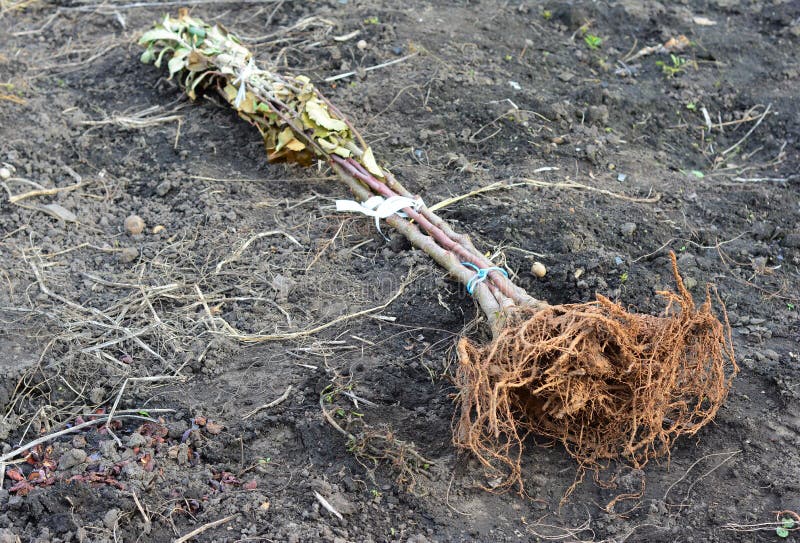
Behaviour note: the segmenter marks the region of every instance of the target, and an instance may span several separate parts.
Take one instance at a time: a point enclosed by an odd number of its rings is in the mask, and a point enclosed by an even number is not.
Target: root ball
[[[697,308],[679,276],[673,254],[673,266],[678,292],[658,292],[668,303],[661,317],[631,313],[602,295],[593,303],[553,306],[533,312],[519,310],[489,346],[479,346],[464,338],[458,345],[460,361],[456,379],[459,390],[460,415],[456,417],[454,439],[456,444],[474,453],[493,476],[504,475],[503,489],[516,485],[523,492],[521,462],[526,437],[531,434],[550,437],[560,442],[578,462],[580,471],[602,468],[609,460],[620,459],[640,468],[650,459],[665,455],[679,436],[692,435],[713,419],[728,394],[732,378],[737,371],[729,328],[713,314],[710,290],[703,305]]]

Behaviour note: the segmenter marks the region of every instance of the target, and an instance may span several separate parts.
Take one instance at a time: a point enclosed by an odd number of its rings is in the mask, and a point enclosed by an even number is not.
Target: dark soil
[[[50,440],[25,462],[7,464],[0,494],[0,541],[169,541],[207,523],[234,516],[196,538],[203,541],[622,541],[687,542],[776,541],[775,527],[748,533],[746,525],[774,522],[778,510],[800,511],[800,294],[800,184],[798,180],[800,4],[791,1],[449,2],[207,2],[193,12],[257,40],[258,56],[316,80],[352,70],[357,74],[320,88],[363,129],[380,159],[430,204],[489,184],[529,178],[555,183],[574,181],[634,199],[570,188],[520,186],[463,199],[441,211],[537,296],[555,303],[587,301],[598,291],[645,313],[664,310],[654,291],[670,285],[668,250],[678,252],[681,269],[698,298],[712,282],[727,305],[741,373],[715,422],[642,471],[614,464],[559,504],[579,471],[564,449],[531,437],[523,469],[529,497],[489,493],[482,468],[451,446],[453,344],[462,329],[478,340],[487,334],[463,289],[391,231],[386,242],[370,220],[335,213],[331,200],[347,194],[325,169],[268,164],[257,132],[210,98],[189,104],[163,72],[139,63],[138,35],[172,7],[0,0],[0,165],[6,169],[2,187],[14,195],[42,187],[76,187],[11,203],[4,189],[0,204],[0,440],[3,452],[114,407],[158,420],[127,419]],[[319,399],[336,423],[395,452],[411,442],[426,461],[391,462],[348,442],[324,417]],[[297,332],[388,302],[409,275],[415,280],[387,307],[306,336],[252,344],[236,339],[233,328],[246,335]],[[623,61],[637,51],[684,34],[692,43],[684,51]],[[144,218],[146,230],[132,236],[122,224],[131,213]],[[151,122],[136,126],[126,119],[152,107]],[[528,271],[537,259],[549,268],[541,281]],[[247,416],[291,386],[286,400]],[[399,63],[369,72],[365,68],[417,53]],[[341,520],[325,510],[315,492],[342,514]]]

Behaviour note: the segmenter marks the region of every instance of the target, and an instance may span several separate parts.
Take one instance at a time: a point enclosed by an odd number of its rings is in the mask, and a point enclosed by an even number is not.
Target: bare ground
[[[532,438],[524,469],[529,497],[488,493],[482,469],[451,446],[453,343],[460,333],[485,338],[474,305],[457,285],[390,231],[386,241],[368,220],[336,214],[331,201],[346,194],[326,170],[268,164],[256,132],[212,100],[189,104],[162,72],[139,63],[136,37],[174,6],[2,0],[0,6],[0,160],[7,173],[0,202],[0,433],[3,455],[36,438],[112,411],[156,420],[128,419],[49,440],[24,462],[9,458],[0,495],[0,541],[169,541],[205,525],[198,541],[775,541],[775,520],[777,511],[800,511],[798,264],[800,257],[798,177],[800,9],[795,2],[439,2],[201,2],[192,12],[245,35],[260,57],[320,81],[340,73],[357,72],[321,88],[363,129],[382,160],[429,204],[495,183],[536,182],[475,195],[449,205],[442,213],[510,269],[531,293],[555,303],[586,301],[597,291],[647,313],[663,309],[654,291],[670,284],[667,250],[674,250],[697,296],[714,282],[728,306],[741,373],[716,423],[676,445],[670,458],[639,471],[615,464],[599,475],[609,485],[587,480],[560,506],[578,470],[563,449]],[[637,51],[685,35],[690,43],[683,51],[636,56]],[[147,223],[142,234],[127,234],[123,220],[135,213]],[[322,412],[363,439],[348,443]],[[548,265],[544,280],[529,273],[534,260]],[[328,512],[316,493],[342,515]]]

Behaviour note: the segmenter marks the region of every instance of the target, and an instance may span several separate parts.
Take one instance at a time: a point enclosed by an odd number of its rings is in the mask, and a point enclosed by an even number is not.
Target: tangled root
[[[578,462],[580,479],[587,468],[597,471],[611,459],[622,459],[639,468],[652,459],[669,453],[671,444],[681,435],[692,435],[713,419],[725,399],[737,369],[726,315],[724,324],[713,315],[711,293],[707,290],[705,302],[697,309],[679,274],[673,253],[672,264],[678,292],[658,292],[668,303],[663,317],[629,313],[623,307],[600,295],[592,303],[552,306],[534,312],[519,310],[489,346],[481,347],[463,338],[458,345],[460,362],[456,378],[461,411],[455,422],[454,443],[474,453],[492,475],[501,475],[500,489],[515,486],[524,491],[521,466],[525,438],[532,434],[558,439]]]

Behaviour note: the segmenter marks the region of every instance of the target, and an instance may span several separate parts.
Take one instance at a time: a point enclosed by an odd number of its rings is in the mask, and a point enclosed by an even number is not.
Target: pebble
[[[627,175],[623,173],[619,173],[617,177],[617,179],[619,182],[623,182],[627,179]]]
[[[89,398],[92,403],[96,405],[103,403],[105,396],[106,392],[103,387],[95,387],[90,390],[89,394]]]
[[[124,263],[130,263],[134,261],[139,257],[139,253],[137,249],[132,247],[126,247],[120,251],[119,256],[119,260]]]
[[[1,168],[0,169],[0,179],[5,180],[6,180],[11,177],[11,172],[8,168],[4,167],[3,167]]]
[[[63,454],[59,460],[58,466],[60,470],[68,470],[85,462],[88,454],[82,449],[74,448]]]
[[[124,221],[124,225],[125,229],[128,233],[132,235],[136,235],[140,234],[144,231],[145,225],[145,221],[139,216],[134,214],[128,216]]]
[[[590,122],[602,125],[604,125],[608,122],[609,116],[609,111],[607,106],[603,105],[597,106],[590,106],[586,112],[587,118]]]
[[[392,50],[393,54],[397,55],[398,56],[402,55],[403,51],[402,47],[396,46],[398,47],[393,47]]]
[[[163,197],[170,191],[172,187],[170,181],[166,180],[157,185],[155,190],[158,195]]]
[[[629,222],[622,224],[620,228],[620,232],[624,235],[631,235],[635,232],[637,228],[637,224],[632,222]]]
[[[574,78],[574,76],[571,72],[563,71],[557,74],[558,79],[562,81],[563,82],[567,82]]]
[[[85,437],[84,436],[79,434],[79,435],[74,436],[72,440],[72,446],[77,449],[83,449],[86,445],[87,442]]]
[[[547,272],[545,265],[537,261],[532,264],[531,268],[531,272],[535,277],[541,278],[545,276]]]
[[[356,45],[359,50],[364,50],[367,48],[367,44],[366,40],[362,40],[364,39],[360,40],[359,40]]]
[[[775,350],[769,349],[763,350],[763,354],[769,359],[776,362],[780,360],[780,356]]]
[[[697,280],[691,277],[687,277],[684,279],[684,283],[687,289],[692,289],[697,286]]]
[[[110,530],[114,530],[119,519],[120,515],[120,510],[116,508],[112,508],[106,512],[103,518],[103,524]]]
[[[137,432],[133,432],[127,439],[127,443],[126,443],[128,447],[141,447],[147,444],[147,440],[144,436]]]

